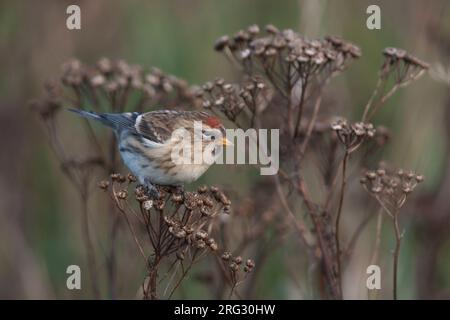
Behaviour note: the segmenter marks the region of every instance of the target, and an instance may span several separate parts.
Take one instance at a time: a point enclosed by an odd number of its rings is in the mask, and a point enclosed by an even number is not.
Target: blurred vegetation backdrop
[[[77,194],[62,172],[50,148],[37,116],[29,109],[29,100],[42,95],[45,81],[59,77],[62,63],[74,57],[85,63],[94,63],[101,57],[120,59],[147,67],[153,66],[187,80],[191,84],[200,84],[220,76],[231,81],[237,77],[227,60],[213,50],[214,41],[223,34],[231,34],[252,24],[265,25],[271,23],[282,29],[288,28],[312,38],[331,34],[340,36],[361,46],[363,56],[326,88],[337,114],[352,118],[359,118],[375,85],[377,73],[382,62],[382,48],[393,46],[406,49],[431,64],[431,69],[438,65],[450,66],[450,7],[448,1],[380,1],[352,0],[344,1],[202,0],[58,1],[5,0],[0,3],[0,130],[2,140],[0,163],[0,298],[93,298],[88,279],[83,278],[81,291],[66,289],[67,265],[76,264],[85,270],[86,261]],[[415,169],[427,178],[416,195],[419,201],[414,210],[404,209],[402,224],[406,231],[400,259],[399,291],[402,298],[450,298],[450,204],[446,198],[450,194],[449,153],[450,100],[449,85],[425,75],[421,80],[398,92],[377,115],[373,122],[390,128],[392,137],[382,156],[395,166]],[[295,299],[312,297],[295,283],[294,269],[285,262],[297,255],[298,246],[291,246],[292,240],[272,248],[260,273],[253,298]],[[117,298],[134,298],[143,277],[143,268],[127,233],[122,231],[117,249]],[[244,166],[213,166],[197,184],[210,183],[232,190],[233,199],[247,198],[252,180],[262,179],[255,168]],[[369,226],[344,277],[345,298],[367,299],[365,267],[370,256],[375,224],[374,219]],[[107,211],[97,207],[94,196],[90,204],[90,220],[101,277],[108,250],[108,236],[111,218]],[[82,144],[83,128],[74,118],[61,132],[71,144],[69,149],[82,153],[85,149]],[[178,298],[211,298],[204,286],[193,277],[189,278],[178,294]],[[71,31],[66,28],[66,7],[74,2],[81,6],[82,29]],[[366,9],[371,3],[381,6],[382,30],[366,29]],[[352,196],[350,192],[342,234],[355,227],[364,215],[360,208],[352,211]],[[386,261],[381,268],[390,268],[390,252],[394,244],[391,227],[386,226],[382,244]],[[109,298],[107,284],[101,281],[102,297]],[[382,277],[382,287],[389,287],[390,276]],[[210,260],[198,266],[199,270],[206,269]],[[68,119],[74,115],[62,115]]]

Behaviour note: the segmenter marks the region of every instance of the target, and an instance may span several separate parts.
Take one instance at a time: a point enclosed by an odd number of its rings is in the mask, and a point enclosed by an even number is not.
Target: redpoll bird
[[[68,109],[84,117],[95,119],[114,130],[118,143],[119,151],[125,164],[138,179],[140,183],[146,187],[151,194],[157,194],[154,184],[178,186],[195,181],[207,170],[219,153],[222,147],[231,144],[225,137],[225,129],[217,118],[205,112],[193,111],[179,111],[163,110],[144,113],[133,112],[125,113],[97,113],[75,109]],[[195,161],[181,162],[173,160],[174,148],[192,151],[191,159],[201,156],[202,162]],[[179,135],[175,135],[180,129],[193,136],[193,139],[185,139]],[[195,146],[196,141],[200,141],[199,148]],[[195,130],[199,127],[200,123],[200,130]]]

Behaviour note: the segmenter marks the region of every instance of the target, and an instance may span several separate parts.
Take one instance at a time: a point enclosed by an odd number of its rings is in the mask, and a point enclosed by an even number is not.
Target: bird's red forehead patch
[[[220,121],[217,117],[211,116],[207,117],[204,122],[206,123],[205,124],[212,128],[219,128],[221,125]]]

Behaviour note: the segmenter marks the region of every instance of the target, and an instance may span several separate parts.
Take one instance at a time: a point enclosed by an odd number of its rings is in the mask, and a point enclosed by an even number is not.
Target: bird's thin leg
[[[184,186],[182,185],[175,185],[174,187],[176,191],[176,193],[181,194],[183,194],[185,190],[184,191]]]
[[[155,199],[159,199],[160,198],[160,194],[156,186],[147,178],[145,179],[144,180],[144,187],[147,194],[151,197]]]

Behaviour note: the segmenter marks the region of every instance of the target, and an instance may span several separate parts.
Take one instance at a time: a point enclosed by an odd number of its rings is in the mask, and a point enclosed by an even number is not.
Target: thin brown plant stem
[[[138,239],[135,231],[130,221],[126,212],[121,206],[119,200],[116,195],[114,188],[113,188],[111,197],[114,202],[115,202],[116,206],[123,215],[132,234],[134,240],[145,262],[146,261],[147,261],[146,255],[145,254],[143,248]]]
[[[378,95],[379,89],[381,85],[385,79],[381,77],[379,77],[375,88],[367,104],[366,104],[362,118],[362,122],[366,122],[365,121],[368,115],[368,113],[371,107],[376,96]]]
[[[373,250],[370,261],[369,265],[376,265],[378,261],[381,242],[381,235],[383,220],[383,210],[380,206],[380,208],[377,213],[377,221],[375,239]],[[371,290],[368,289],[368,299],[372,299],[370,298],[376,299],[376,290],[374,294],[375,295],[370,295]]]
[[[302,160],[304,156],[310,139],[315,125],[320,108],[322,99],[323,98],[320,94],[316,101],[311,119],[308,125],[305,137],[300,149],[300,153],[299,157],[300,161]]]
[[[323,265],[325,271],[324,275],[327,277],[329,286],[334,299],[341,299],[341,293],[334,277],[333,258],[329,251],[328,244],[324,231],[326,227],[323,224],[319,215],[318,209],[312,201],[307,187],[300,175],[297,175],[297,181],[293,182],[281,168],[279,173],[292,184],[303,201],[316,231],[318,244],[318,248],[322,255],[321,259],[319,260]]]
[[[111,299],[116,299],[116,247],[117,237],[119,229],[119,216],[115,215],[113,219],[112,226],[110,232],[110,245],[109,254],[107,260],[107,273],[109,289]],[[111,211],[114,211],[114,207],[110,202]]]
[[[228,296],[228,300],[231,300],[232,297],[236,287],[237,283],[236,278],[235,280],[235,276],[233,273],[233,279],[232,283],[233,283],[231,287],[230,292]]]
[[[293,136],[294,134],[294,126],[293,119],[294,107],[293,102],[291,98],[292,94],[292,85],[293,84],[289,83],[287,88],[288,102],[287,118],[286,120],[288,124],[288,128],[290,136]]]
[[[335,226],[335,232],[336,256],[337,270],[339,286],[341,293],[342,291],[342,285],[341,264],[341,260],[340,243],[339,236],[340,226],[340,222],[343,204],[345,192],[346,182],[346,171],[349,154],[348,150],[346,150],[344,155],[342,167],[342,180],[339,199],[338,210],[336,215]]]
[[[152,300],[156,300],[158,299],[157,294],[157,285],[158,267],[160,260],[160,256],[156,255],[153,262],[149,263],[149,270],[147,287],[144,293],[144,299],[148,299],[150,294],[150,299]]]
[[[327,246],[327,241],[325,238],[323,227],[316,209],[310,198],[309,193],[305,184],[299,176],[298,182],[296,186],[297,190],[302,198],[304,202],[315,228],[317,235],[318,244],[323,256],[323,260],[325,271],[328,281],[330,287],[334,298],[339,299],[342,297],[339,285],[336,284],[336,280],[333,273],[333,259],[330,255]]]
[[[302,90],[298,107],[298,112],[295,127],[294,138],[298,136],[300,129],[301,120],[303,115],[303,111],[306,93],[306,89],[308,84],[308,77],[306,77],[303,79],[302,86]]]
[[[380,98],[378,103],[374,106],[367,118],[367,120],[370,120],[385,102],[400,88],[400,84],[398,83],[396,83],[390,90],[389,92],[384,95]]]
[[[363,121],[367,119],[368,120],[370,120],[381,106],[390,98],[395,94],[399,88],[404,87],[410,84],[410,82],[414,81],[421,77],[423,73],[423,70],[416,75],[417,76],[411,76],[410,80],[404,81],[400,80],[385,94],[380,98],[377,104],[372,109],[369,115],[365,117],[363,115]]]
[[[283,192],[280,181],[278,175],[275,175],[275,181],[277,193],[279,197],[279,199],[282,205],[292,222],[295,226],[297,231],[298,231],[300,238],[302,242],[306,248],[309,248],[310,246],[307,239],[305,234],[307,229],[303,222],[296,218],[296,217],[290,208],[286,198]]]
[[[81,196],[82,214],[82,219],[83,231],[87,257],[88,269],[90,274],[92,287],[94,296],[96,299],[100,299],[100,292],[98,286],[98,281],[96,273],[96,264],[95,257],[93,249],[92,240],[90,234],[87,203],[88,199],[86,192],[82,192]]]
[[[357,242],[359,238],[363,232],[365,228],[373,217],[373,213],[372,212],[366,215],[366,216],[360,223],[357,227],[353,234],[350,238],[350,240],[343,254],[343,258],[344,257],[348,260],[351,256],[353,252]]]
[[[396,242],[393,261],[393,299],[397,301],[397,287],[398,267],[398,263],[400,251],[401,241],[402,236],[399,228],[398,219],[398,212],[394,212],[394,226]]]
[[[333,198],[334,190],[336,189],[335,187],[338,180],[339,172],[340,169],[343,164],[343,160],[342,158],[336,170],[336,173],[334,174],[330,185],[328,194],[324,205],[325,211],[329,211],[330,210],[330,206]]]
[[[375,239],[374,248],[371,258],[370,263],[371,265],[376,264],[379,256],[379,252],[381,241],[381,235],[383,220],[383,213],[381,207],[379,211],[378,209],[377,218],[377,222]]]
[[[192,259],[190,263],[187,268],[183,270],[182,276],[180,278],[177,282],[173,289],[172,288],[170,295],[169,293],[168,299],[172,299],[171,298],[176,290],[181,284],[187,274],[190,270],[194,263],[198,250],[196,249],[193,254]]]

